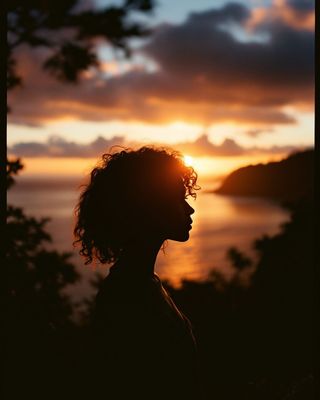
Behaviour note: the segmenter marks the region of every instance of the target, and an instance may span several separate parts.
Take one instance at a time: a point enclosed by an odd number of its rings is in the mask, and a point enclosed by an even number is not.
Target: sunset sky
[[[221,175],[238,166],[282,157],[295,149],[314,146],[314,1],[302,0],[282,0],[258,1],[160,0],[151,17],[135,16],[154,29],[154,33],[145,41],[133,41],[133,58],[127,59],[116,56],[105,44],[97,43],[97,50],[102,62],[100,70],[92,69],[84,73],[79,85],[62,84],[41,70],[40,63],[48,53],[42,48],[30,51],[29,47],[21,46],[17,52],[18,70],[23,79],[23,86],[15,88],[7,97],[12,111],[8,117],[8,140],[9,154],[22,157],[26,165],[26,173],[74,174],[84,172],[100,154],[112,145],[168,144],[191,156],[195,166],[203,174]],[[83,5],[93,3],[97,7],[120,2],[103,0],[85,0]]]

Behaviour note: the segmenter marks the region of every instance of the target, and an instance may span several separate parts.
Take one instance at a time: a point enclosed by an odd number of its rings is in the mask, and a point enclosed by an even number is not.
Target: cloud
[[[230,138],[226,138],[219,146],[215,144],[210,141],[207,134],[203,134],[193,142],[177,143],[173,147],[177,149],[183,153],[188,154],[195,156],[218,157],[228,157],[245,155],[254,154],[278,154],[289,153],[298,148],[291,146],[273,146],[268,148],[258,147],[244,147],[238,144],[235,140]]]
[[[237,144],[233,139],[227,138],[224,141],[221,145],[216,145],[211,142],[208,137],[207,134],[203,134],[197,139],[193,142],[178,143],[173,146],[183,153],[190,154],[196,156],[234,156],[241,155],[245,153],[245,149]]]
[[[298,10],[293,0],[289,3],[278,1],[268,13],[260,13],[260,19],[256,18],[254,13],[244,6],[236,3],[228,4],[221,8],[191,14],[184,22],[178,25],[165,24],[158,28],[148,42],[137,52],[152,60],[159,68],[153,72],[136,68],[105,79],[101,74],[87,74],[80,85],[64,85],[47,76],[39,67],[39,62],[44,59],[44,51],[39,49],[31,54],[27,48],[21,47],[19,56],[26,85],[9,93],[9,103],[13,111],[8,121],[22,124],[39,125],[58,118],[75,118],[80,120],[99,121],[121,120],[154,123],[166,123],[178,120],[195,123],[208,124],[223,122],[251,123],[257,125],[289,124],[295,122],[295,118],[284,111],[285,106],[305,107],[313,105],[314,91],[314,33],[309,29],[293,24],[278,13],[276,18],[270,14],[278,8],[296,10],[295,13],[310,15],[311,11]],[[249,32],[249,25],[252,35],[268,32],[268,40],[259,42],[255,40],[241,41],[231,32],[234,26]]]
[[[112,146],[117,146],[137,148],[142,145],[137,142],[128,142],[124,136],[115,136],[107,140],[103,136],[99,136],[93,141],[86,144],[80,144],[73,141],[68,141],[57,135],[48,138],[47,143],[29,142],[19,142],[9,147],[8,151],[9,155],[13,155],[19,157],[80,157],[84,158],[91,157],[99,157],[104,152],[110,151]],[[276,146],[269,148],[265,148],[253,147],[249,148],[241,146],[233,139],[227,138],[219,145],[212,143],[209,139],[207,134],[203,134],[194,141],[175,143],[172,147],[182,152],[193,156],[222,157],[238,156],[246,154],[279,154],[288,153],[296,149],[294,146]],[[157,144],[167,146],[161,142]]]
[[[8,153],[20,157],[81,157],[79,158],[95,157],[99,156],[103,151],[109,149],[113,146],[124,146],[124,137],[120,136],[115,136],[109,139],[105,139],[103,136],[99,136],[93,141],[87,144],[80,144],[73,141],[68,141],[57,135],[53,135],[48,138],[47,143],[31,142],[19,142],[8,148]]]
[[[274,131],[274,129],[268,128],[251,128],[253,129],[248,129],[248,130],[244,132],[247,136],[254,138],[255,138],[265,133],[269,133]]]
[[[286,3],[287,5],[298,12],[303,13],[311,13],[314,11],[315,5],[315,1],[313,0],[287,0]]]
[[[312,32],[314,31],[315,21],[315,4],[313,0],[274,0],[272,7],[259,7],[253,10],[250,20],[247,22],[247,26],[251,28],[260,24],[264,25],[276,22],[283,25],[287,25],[297,30],[308,30]]]

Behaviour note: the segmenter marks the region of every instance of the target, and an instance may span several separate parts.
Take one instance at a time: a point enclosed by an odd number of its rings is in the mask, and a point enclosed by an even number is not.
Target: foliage
[[[227,255],[230,260],[232,264],[236,269],[240,271],[252,265],[252,260],[239,251],[236,247],[232,247],[227,251]]]
[[[8,291],[10,298],[10,305],[17,308],[22,319],[27,319],[36,314],[38,318],[32,318],[28,324],[39,323],[54,324],[58,322],[65,323],[69,320],[72,310],[72,305],[69,299],[62,293],[62,289],[78,280],[79,276],[73,264],[69,261],[71,254],[52,251],[45,248],[45,243],[52,239],[45,229],[48,218],[37,219],[33,217],[26,216],[21,208],[8,205],[7,210],[6,252],[8,279]],[[8,161],[7,166],[7,183],[9,187],[14,183],[13,175],[23,168],[20,160]],[[41,320],[39,313],[42,309]],[[17,313],[10,314],[17,317]]]
[[[22,84],[22,79],[17,73],[15,54],[19,45],[25,44],[33,48],[40,47],[50,52],[44,63],[44,68],[59,79],[66,82],[77,82],[81,73],[90,67],[99,65],[99,61],[95,50],[97,43],[105,42],[129,55],[130,51],[127,39],[144,37],[148,32],[141,24],[130,21],[129,17],[135,12],[148,13],[153,9],[154,0],[125,0],[121,6],[107,6],[103,9],[88,9],[85,2],[80,0],[49,0],[43,1],[35,0],[15,1],[7,2],[7,27],[8,31],[7,54],[7,90]]]
[[[23,164],[22,166],[21,161],[19,158],[15,160],[8,160],[7,158],[6,169],[7,169],[6,176],[7,189],[9,189],[14,183],[15,182],[13,176],[18,174],[17,173],[22,169],[23,169]]]
[[[48,218],[37,219],[26,215],[22,209],[8,204],[7,211],[6,254],[7,298],[5,319],[3,319],[7,357],[7,371],[5,392],[10,390],[10,398],[21,398],[28,393],[37,399],[36,391],[47,390],[46,386],[57,373],[54,369],[62,367],[66,360],[61,353],[69,354],[66,338],[66,333],[74,328],[71,318],[73,311],[73,305],[70,299],[62,292],[68,285],[78,281],[80,277],[70,259],[71,253],[60,253],[46,248],[45,244],[52,240],[45,228]],[[17,174],[23,167],[20,160],[7,160],[7,186],[11,187],[14,182],[13,175]],[[18,385],[14,384],[16,379],[20,380]],[[46,398],[51,397],[47,393]]]

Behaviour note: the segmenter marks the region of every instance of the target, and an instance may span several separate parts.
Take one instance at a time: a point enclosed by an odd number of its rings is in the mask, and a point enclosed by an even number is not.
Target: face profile
[[[172,200],[171,208],[172,208],[171,212],[163,216],[163,222],[167,225],[167,229],[165,235],[164,235],[166,239],[182,242],[189,240],[189,232],[192,228],[192,223],[193,221],[191,216],[194,212],[194,209],[190,206],[185,197],[184,192],[184,188],[181,184],[181,192],[175,201]]]
[[[183,242],[188,240],[192,222],[191,216],[195,211],[187,202],[187,196],[196,197],[197,175],[193,168],[184,164],[183,158],[178,152],[150,147],[144,147],[138,150],[122,150],[117,153],[103,155],[102,160],[92,172],[90,181],[81,195],[76,211],[77,223],[74,231],[77,240],[81,245],[80,253],[85,257],[87,264],[95,258],[102,262],[116,262],[127,248],[148,238],[154,242],[161,243],[168,239]]]

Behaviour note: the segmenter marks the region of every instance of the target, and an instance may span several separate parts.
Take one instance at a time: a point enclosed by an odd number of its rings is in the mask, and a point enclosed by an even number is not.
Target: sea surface
[[[218,270],[230,277],[233,271],[226,256],[226,252],[231,246],[235,246],[254,258],[256,257],[252,245],[253,241],[265,234],[272,235],[279,232],[281,224],[289,219],[289,214],[276,203],[264,199],[217,195],[210,192],[218,183],[214,181],[207,180],[199,192],[196,200],[190,199],[189,203],[195,210],[193,217],[193,227],[190,233],[190,239],[183,243],[168,241],[164,251],[159,252],[155,270],[162,279],[167,279],[175,285],[179,285],[181,279],[205,279],[212,270]],[[38,217],[50,217],[51,219],[47,224],[47,230],[52,236],[52,243],[47,246],[58,250],[72,253],[72,260],[81,274],[82,278],[80,282],[72,287],[68,288],[68,292],[78,301],[93,294],[94,290],[90,282],[97,272],[107,276],[109,266],[96,264],[96,265],[85,266],[83,261],[72,244],[73,240],[74,208],[80,192],[79,187],[82,178],[76,177],[49,177],[26,178],[18,177],[14,186],[9,190],[7,199],[9,203],[23,208],[27,215]]]

